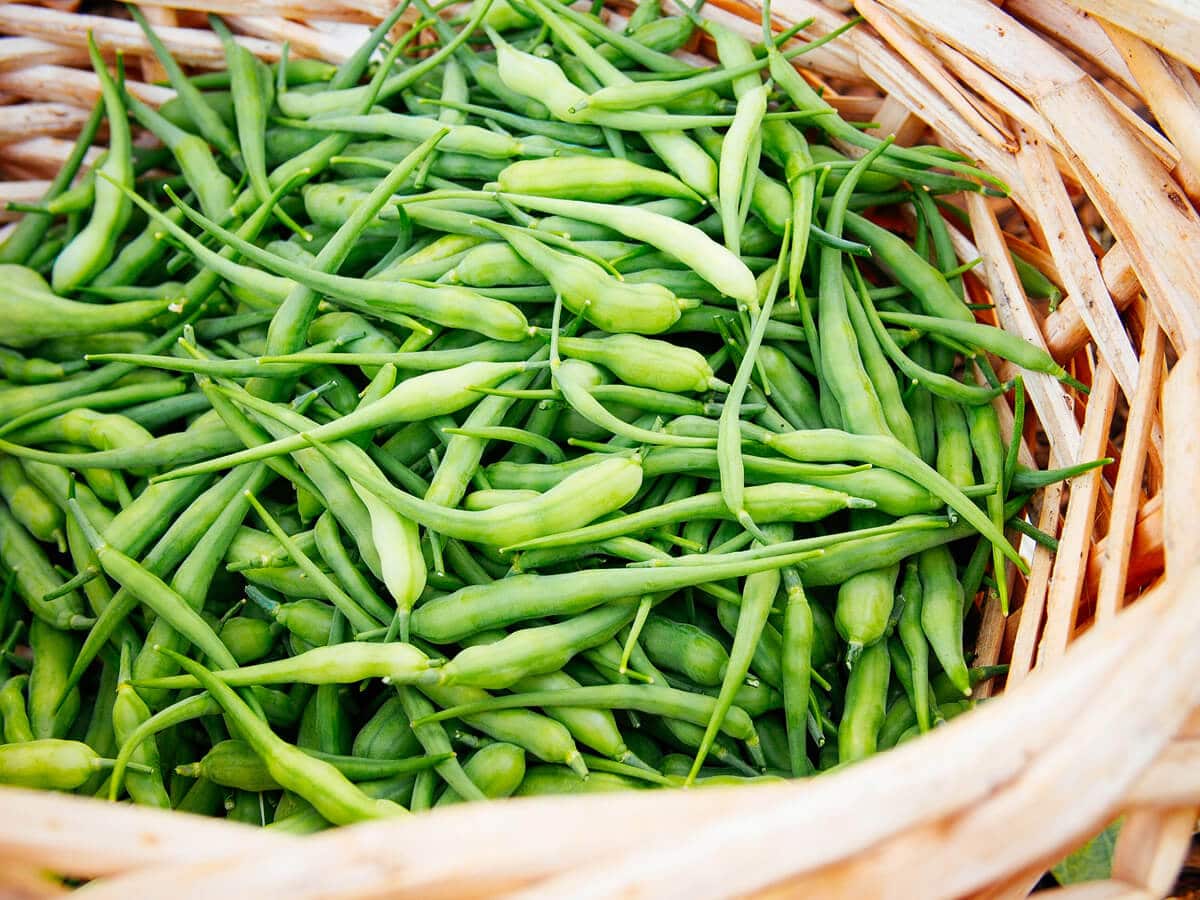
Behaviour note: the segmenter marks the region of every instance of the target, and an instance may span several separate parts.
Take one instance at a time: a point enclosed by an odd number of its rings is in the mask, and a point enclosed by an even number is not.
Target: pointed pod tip
[[[569,768],[583,780],[587,780],[590,775],[587,765],[578,751],[572,751],[570,755],[564,761]]]

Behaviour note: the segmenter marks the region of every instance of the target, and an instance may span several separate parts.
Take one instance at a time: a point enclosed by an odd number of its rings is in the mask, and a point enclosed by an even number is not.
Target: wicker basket
[[[855,0],[868,25],[805,57],[808,75],[847,116],[874,121],[902,142],[938,140],[974,158],[1014,187],[1011,202],[965,197],[971,236],[955,231],[959,256],[986,260],[971,287],[991,298],[997,323],[1048,349],[1093,388],[1085,399],[1045,376],[1026,376],[1032,407],[1024,451],[1061,464],[1109,454],[1120,462],[1043,493],[1036,525],[1061,539],[1057,557],[1038,549],[1029,579],[1017,579],[1020,607],[1006,622],[994,601],[984,603],[976,658],[1012,663],[1004,696],[942,730],[838,774],[780,786],[548,799],[453,807],[437,814],[295,838],[222,822],[42,793],[0,789],[0,896],[41,897],[66,891],[53,875],[92,880],[83,893],[97,898],[262,896],[358,898],[384,896],[767,896],[1024,897],[1053,862],[1118,815],[1124,814],[1111,880],[1052,891],[1062,897],[1151,897],[1169,893],[1194,832],[1200,793],[1200,603],[1187,598],[1200,582],[1200,455],[1195,418],[1200,409],[1200,85],[1200,7],[1182,0]],[[99,88],[82,51],[89,28],[104,49],[129,54],[131,91],[155,104],[170,96],[135,25],[49,2],[0,6],[0,164],[0,200],[35,199],[64,157]],[[180,60],[200,68],[220,64],[220,46],[197,11],[225,13],[253,52],[274,59],[284,38],[295,53],[340,61],[355,42],[342,40],[345,23],[377,22],[391,0],[140,0]],[[1005,245],[1050,273],[1067,298],[1050,314],[1026,300]],[[775,0],[781,25],[814,16],[811,36],[845,22],[831,0]],[[710,0],[708,13],[754,32],[758,11],[732,0]],[[1012,411],[1000,402],[1001,421],[1011,429]]]

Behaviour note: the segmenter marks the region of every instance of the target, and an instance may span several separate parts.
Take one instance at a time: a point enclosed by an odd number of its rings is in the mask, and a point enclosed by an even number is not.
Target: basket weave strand
[[[1013,187],[1010,201],[966,196],[969,232],[952,231],[961,260],[984,257],[971,287],[994,306],[995,323],[1047,349],[1093,389],[1085,399],[1045,376],[1025,375],[1032,409],[1021,444],[1023,462],[1048,445],[1051,466],[1109,454],[1116,464],[1042,493],[1036,523],[1061,540],[1057,556],[1038,548],[1029,577],[1015,579],[1020,608],[1007,620],[986,600],[976,658],[1011,662],[1005,694],[970,716],[864,764],[811,781],[749,788],[545,799],[456,807],[408,820],[363,825],[302,839],[228,823],[49,794],[0,789],[0,893],[38,898],[63,891],[41,872],[92,880],[84,896],[458,897],[463,896],[769,896],[1022,897],[1050,865],[1119,814],[1125,814],[1110,881],[1049,892],[1062,896],[1166,896],[1175,880],[1200,806],[1200,608],[1191,595],[1200,579],[1200,449],[1194,424],[1200,396],[1200,106],[1200,12],[1181,0],[955,0],[855,0],[865,24],[803,58],[806,74],[846,116],[876,122],[904,144],[935,140],[976,160]],[[138,29],[128,21],[14,2],[0,7],[0,136],[0,201],[39,198],[99,90],[82,51],[89,28],[106,54],[127,54],[130,92],[155,105],[170,98]],[[197,12],[224,13],[246,47],[264,59],[276,59],[285,37],[296,54],[343,60],[349,46],[326,23],[375,23],[391,4],[273,0],[253,6],[220,0],[139,0],[177,57],[198,68],[221,65],[220,46]],[[1038,265],[1065,293],[1058,310],[1045,313],[1027,300],[1007,255],[1009,248]],[[778,26],[814,17],[813,38],[845,23],[845,14],[816,0],[774,0]],[[734,0],[710,0],[706,13],[755,36],[760,10]],[[998,399],[1001,428],[1011,437],[1012,410]]]

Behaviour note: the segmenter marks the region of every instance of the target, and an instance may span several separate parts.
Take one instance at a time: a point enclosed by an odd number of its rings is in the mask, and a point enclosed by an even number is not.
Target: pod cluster
[[[761,40],[646,0],[621,24],[545,0],[478,0],[455,22],[416,0],[417,24],[391,41],[404,1],[344,64],[257,60],[214,18],[227,58],[223,71],[187,75],[134,8],[177,96],[157,110],[131,98],[91,45],[103,95],[59,177],[0,247],[0,783],[70,791],[244,820],[294,832],[505,796],[708,785],[811,776],[903,742],[970,708],[972,686],[1004,670],[970,667],[976,603],[989,590],[1007,610],[1013,530],[1053,547],[1021,514],[1034,490],[1095,465],[1045,473],[1017,464],[1025,401],[1019,376],[1002,383],[995,371],[1040,371],[1083,389],[1045,352],[978,320],[977,287],[954,255],[955,193],[1005,188],[943,147],[900,147],[839,116],[791,62],[818,43],[765,30]],[[716,45],[716,65],[702,69],[677,52],[703,35]],[[1030,296],[1055,301],[1055,286],[1028,264],[1017,266]],[[102,162],[76,179],[101,122],[110,137]],[[1017,422],[1006,439],[995,407],[1011,394]]]

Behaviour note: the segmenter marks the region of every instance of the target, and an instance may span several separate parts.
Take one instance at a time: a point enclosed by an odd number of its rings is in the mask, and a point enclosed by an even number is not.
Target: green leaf
[[[1117,819],[1102,832],[1063,860],[1050,871],[1061,885],[1108,879],[1111,875],[1114,848],[1121,825],[1121,820]]]

